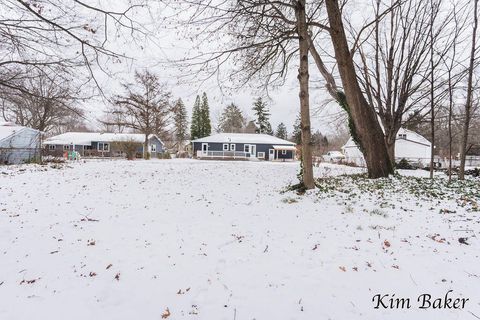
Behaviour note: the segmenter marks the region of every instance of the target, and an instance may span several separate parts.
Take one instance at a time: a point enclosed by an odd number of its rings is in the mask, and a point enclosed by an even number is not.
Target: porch
[[[241,151],[215,151],[197,150],[197,151],[196,155],[198,159],[226,159],[243,160],[247,160],[251,157],[250,153],[245,152]]]

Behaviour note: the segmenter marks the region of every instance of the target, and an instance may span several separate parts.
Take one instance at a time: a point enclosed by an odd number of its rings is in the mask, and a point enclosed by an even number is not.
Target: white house
[[[410,162],[415,162],[420,163],[423,165],[427,165],[430,163],[431,143],[424,137],[417,133],[407,129],[401,128],[397,134],[395,146],[395,159],[398,161],[404,158]],[[351,137],[342,148],[342,150],[345,156],[345,162],[354,163],[359,166],[365,166],[365,161],[363,155],[355,143]]]
[[[41,155],[41,132],[31,128],[20,126],[13,123],[5,122],[0,123],[0,164],[17,164],[39,159]]]

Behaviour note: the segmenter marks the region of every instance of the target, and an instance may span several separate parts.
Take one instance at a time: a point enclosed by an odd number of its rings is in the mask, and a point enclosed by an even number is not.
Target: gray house
[[[122,157],[126,154],[119,148],[119,143],[124,142],[133,142],[138,144],[136,152],[138,157],[142,157],[144,145],[145,135],[133,133],[108,133],[86,132],[69,132],[48,138],[44,142],[46,155],[61,156],[70,151],[77,151],[81,156],[88,157]],[[164,143],[155,135],[151,134],[148,138],[148,152],[150,152],[152,157],[156,157],[165,151]]]
[[[251,160],[256,159],[274,161],[293,161],[295,158],[296,148],[295,143],[272,136],[264,134],[242,133],[222,133],[198,139],[192,141],[193,154],[196,158],[203,159],[220,159]]]
[[[0,164],[18,164],[38,160],[40,157],[41,132],[34,129],[17,125],[12,123],[5,122],[0,124]]]

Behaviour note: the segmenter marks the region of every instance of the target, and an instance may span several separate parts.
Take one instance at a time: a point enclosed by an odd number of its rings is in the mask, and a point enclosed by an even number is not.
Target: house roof
[[[45,140],[43,144],[74,145],[91,145],[92,141],[98,142],[110,142],[129,141],[133,141],[143,143],[145,139],[145,134],[129,133],[109,133],[87,132],[68,132],[66,133],[51,137]],[[156,135],[151,134],[148,139],[155,137],[161,141]]]
[[[411,142],[421,144],[430,147],[431,145],[430,141],[425,138],[419,134],[413,131],[407,129],[401,128],[400,128],[397,134],[397,136],[396,140],[399,140],[398,135],[402,134],[406,134],[406,139],[400,139],[403,140],[409,141]],[[355,143],[351,137],[350,137],[346,144],[341,149],[346,148],[357,147]]]
[[[285,140],[269,135],[265,134],[245,133],[221,133],[213,135],[191,141],[194,142],[217,143],[246,143],[261,144],[284,145],[290,145],[295,146],[295,143]]]
[[[13,135],[18,132],[25,130],[24,129],[38,131],[36,130],[31,128],[20,126],[10,122],[0,122],[0,140],[3,140]]]

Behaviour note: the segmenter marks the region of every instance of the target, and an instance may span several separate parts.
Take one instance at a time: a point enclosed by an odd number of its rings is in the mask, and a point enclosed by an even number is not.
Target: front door
[[[250,153],[251,155],[249,156],[253,157],[256,157],[256,145],[250,145]]]
[[[202,143],[202,153],[203,155],[207,155],[208,151],[208,143]]]
[[[275,156],[275,150],[273,149],[269,149],[269,161],[273,161]]]

